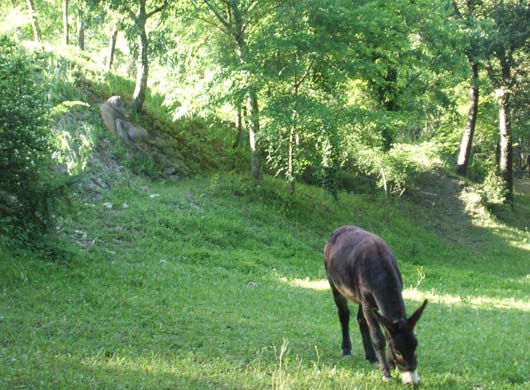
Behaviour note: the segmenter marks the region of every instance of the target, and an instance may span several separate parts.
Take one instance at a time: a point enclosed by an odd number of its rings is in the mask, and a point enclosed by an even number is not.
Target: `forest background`
[[[5,387],[216,388],[348,388],[374,388],[380,381],[358,355],[354,363],[336,362],[338,328],[323,273],[320,254],[327,235],[338,225],[356,223],[381,235],[396,252],[405,278],[407,307],[428,296],[431,301],[420,329],[421,361],[427,388],[528,388],[528,324],[530,174],[530,5],[528,1],[362,0],[301,0],[297,1],[201,0],[162,1],[10,0],[0,2],[0,271],[3,276],[0,291],[0,385]],[[98,107],[114,94],[122,96],[130,109],[130,120],[148,130],[149,138],[129,146],[105,128]]]

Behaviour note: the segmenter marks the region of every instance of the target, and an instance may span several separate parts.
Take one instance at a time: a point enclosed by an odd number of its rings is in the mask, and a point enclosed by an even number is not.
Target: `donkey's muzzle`
[[[413,370],[415,371],[405,371],[401,372],[401,376],[402,382],[405,385],[415,385],[413,386],[419,385],[420,381],[420,378],[418,373],[417,370]]]

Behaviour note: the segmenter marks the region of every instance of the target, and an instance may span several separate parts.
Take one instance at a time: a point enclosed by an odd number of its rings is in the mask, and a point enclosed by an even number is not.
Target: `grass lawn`
[[[233,175],[216,175],[173,183],[152,183],[136,179],[107,193],[102,200],[73,200],[75,212],[60,222],[66,255],[55,260],[40,259],[34,255],[0,250],[0,389],[80,389],[84,388],[135,389],[402,389],[398,374],[392,383],[383,383],[378,371],[366,363],[356,322],[352,321],[353,357],[343,360],[340,348],[340,327],[323,268],[322,249],[333,228],[345,224],[357,224],[382,236],[396,252],[406,286],[405,299],[410,314],[425,296],[431,300],[417,328],[419,369],[424,389],[530,389],[530,234],[523,222],[515,223],[509,212],[501,219],[467,213],[465,201],[442,199],[421,203],[417,198],[389,199],[372,196],[340,194],[338,201],[312,187],[299,186],[295,197],[270,178],[258,190],[249,182]],[[530,198],[520,193],[522,211],[529,210]]]

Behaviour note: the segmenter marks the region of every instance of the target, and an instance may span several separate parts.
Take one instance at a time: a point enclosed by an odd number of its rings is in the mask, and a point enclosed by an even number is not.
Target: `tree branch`
[[[146,17],[149,18],[155,14],[164,10],[169,5],[168,0],[164,0],[163,4],[157,8],[152,11],[148,13]]]
[[[137,18],[136,15],[128,5],[125,4],[121,6],[123,10],[124,10],[129,14],[130,18],[134,21],[136,21]]]
[[[229,34],[229,30],[228,30],[222,27],[225,25],[220,25],[215,23],[208,19],[200,15],[201,10],[197,4],[197,0],[192,0],[192,3],[197,13],[197,19],[198,19],[207,24],[221,31],[222,33]]]
[[[313,66],[314,62],[316,58],[316,55],[312,57],[308,66],[306,70],[298,82],[295,81],[295,88],[298,89],[302,84],[308,76]]]
[[[211,3],[209,0],[203,0],[203,1],[210,10],[210,11],[214,13],[214,14],[221,24],[228,30],[230,30],[230,24],[219,12]]]

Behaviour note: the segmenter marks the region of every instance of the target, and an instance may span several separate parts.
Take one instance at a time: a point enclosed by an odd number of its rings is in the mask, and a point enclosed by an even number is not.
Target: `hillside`
[[[110,75],[105,76],[74,62],[70,71],[78,73],[75,85],[66,84],[69,96],[57,111],[55,131],[68,141],[60,170],[76,177],[56,212],[57,244],[51,253],[0,247],[0,388],[221,389],[371,389],[384,387],[377,370],[366,364],[356,323],[352,321],[353,358],[340,358],[340,327],[323,268],[322,249],[329,235],[338,225],[355,224],[381,235],[395,251],[404,280],[407,309],[410,314],[426,297],[430,302],[418,326],[420,375],[425,389],[530,389],[528,324],[530,317],[530,187],[528,179],[517,181],[515,207],[484,206],[477,185],[454,177],[439,164],[421,170],[402,196],[387,195],[366,184],[367,178],[353,178],[348,191],[339,191],[336,197],[320,187],[298,183],[294,194],[285,182],[268,175],[259,184],[245,175],[249,161],[245,148],[232,148],[234,130],[220,120],[188,119],[172,121],[159,96],[148,96],[145,113],[132,118],[151,133],[147,142],[130,149],[104,129],[97,107],[110,95],[130,93],[132,82]],[[402,389],[397,372],[394,381],[384,385],[387,389]]]
[[[33,254],[2,251],[0,270],[2,277],[0,352],[0,388],[197,388],[308,388],[319,389],[342,388],[371,389],[382,384],[378,374],[364,362],[356,326],[352,320],[353,359],[339,359],[339,326],[322,265],[322,249],[328,235],[337,225],[356,224],[382,235],[396,253],[404,276],[408,311],[413,310],[425,296],[431,301],[418,328],[420,370],[425,389],[460,389],[464,388],[509,389],[530,388],[527,327],[530,309],[529,261],[530,239],[528,228],[510,224],[509,211],[504,222],[479,207],[469,189],[442,172],[418,178],[417,189],[402,198],[386,198],[382,195],[339,193],[337,201],[322,189],[300,185],[293,196],[281,181],[267,177],[261,185],[239,174],[219,172],[177,179],[148,179],[130,172],[116,158],[114,142],[105,135],[98,140],[88,171],[95,182],[104,173],[111,184],[92,193],[82,186],[57,225],[65,251],[60,258],[40,258]],[[528,210],[530,194],[520,192],[518,208]],[[402,388],[397,379],[385,388]]]

